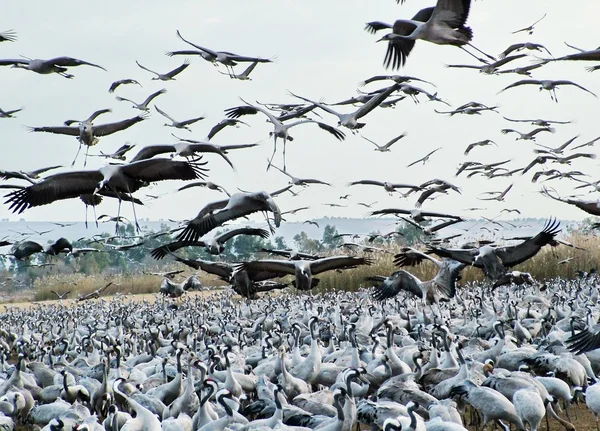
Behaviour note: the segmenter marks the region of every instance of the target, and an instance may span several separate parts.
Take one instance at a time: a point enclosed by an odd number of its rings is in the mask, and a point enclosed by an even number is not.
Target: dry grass
[[[44,301],[58,298],[52,291],[59,293],[69,292],[64,299],[76,298],[90,293],[112,282],[103,295],[114,295],[116,292],[135,295],[142,294],[150,294],[158,292],[162,279],[161,275],[139,274],[132,275],[124,274],[101,276],[88,276],[81,274],[63,274],[59,275],[52,275],[37,279],[34,282],[32,299],[36,301]],[[197,273],[198,278],[204,286],[224,286],[223,282],[214,279],[212,275],[204,273]],[[184,267],[174,264],[172,269],[183,269],[185,272],[177,276],[174,281],[178,282],[193,274]]]
[[[3,298],[3,302],[43,301],[57,298],[53,291],[60,293],[71,291],[65,298],[75,298],[89,293],[111,282],[114,284],[106,290],[105,295],[112,295],[117,292],[129,294],[157,293],[161,282],[161,276],[144,274],[124,274],[89,276],[75,274],[55,274],[45,275],[35,280],[32,290],[14,292],[7,298]],[[576,270],[593,268],[600,259],[600,237],[574,233],[565,239],[582,250],[562,245],[558,247],[546,247],[534,257],[513,269],[531,273],[534,278],[541,281],[556,277],[574,278]],[[391,246],[388,253],[377,252],[369,255],[374,264],[340,272],[332,271],[318,275],[320,283],[316,291],[345,290],[354,290],[371,284],[365,281],[366,277],[377,275],[387,276],[398,269],[393,265],[393,257],[401,248],[397,246]],[[434,276],[437,268],[429,263],[407,269],[420,279],[427,280]],[[484,278],[480,269],[467,267],[462,271],[462,282],[480,281]],[[200,271],[197,275],[204,286],[221,286],[225,284],[213,276]],[[186,272],[176,277],[175,281],[180,281],[195,272],[180,264],[175,263],[162,271],[182,269]],[[568,258],[573,258],[567,263],[559,265],[558,262]],[[289,276],[286,281],[292,281]]]

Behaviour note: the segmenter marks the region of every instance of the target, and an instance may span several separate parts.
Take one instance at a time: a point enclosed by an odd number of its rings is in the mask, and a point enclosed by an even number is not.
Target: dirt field
[[[11,308],[28,308],[34,306],[43,306],[61,303],[66,306],[71,306],[79,303],[77,299],[64,299],[66,300],[28,301],[23,301],[11,302],[0,304],[0,314]],[[119,295],[126,301],[145,301],[154,302],[157,298],[162,299],[161,295],[157,293],[153,294]],[[180,299],[184,301],[189,297],[193,298],[197,296],[204,297],[225,292],[225,289],[218,288],[206,291],[200,291],[188,292]],[[111,295],[107,296],[103,296],[98,299],[91,299],[86,301],[109,301],[115,297],[115,295]]]

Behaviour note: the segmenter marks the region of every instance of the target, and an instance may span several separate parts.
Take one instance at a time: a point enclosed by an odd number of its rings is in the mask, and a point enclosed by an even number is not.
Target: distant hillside
[[[97,228],[94,222],[89,223],[87,230],[83,222],[66,222],[62,225],[52,222],[29,222],[22,220],[17,222],[5,221],[0,221],[0,239],[6,238],[16,241],[28,239],[44,243],[62,237],[72,240],[83,238],[89,238],[104,233],[113,234],[115,228],[114,223],[101,223]],[[293,237],[303,231],[310,237],[321,240],[325,226],[330,225],[334,226],[339,233],[347,233],[366,234],[377,232],[384,234],[394,230],[397,219],[393,218],[352,218],[326,217],[313,220],[319,224],[318,228],[311,224],[299,222],[283,222],[276,232],[274,236],[283,236],[288,245],[293,246]],[[547,219],[528,219],[521,219],[501,220],[502,227],[482,219],[471,219],[443,230],[442,236],[448,236],[458,233],[462,233],[464,241],[476,238],[493,238],[497,240],[505,237],[534,235],[541,230]],[[140,220],[140,224],[145,232],[156,232],[160,230],[161,226],[176,227],[176,223],[168,221],[152,221],[147,220]],[[230,226],[238,225],[245,226],[264,226],[264,223],[243,222],[227,225]],[[561,221],[563,232],[566,232],[568,226],[578,223],[575,221],[566,220]]]

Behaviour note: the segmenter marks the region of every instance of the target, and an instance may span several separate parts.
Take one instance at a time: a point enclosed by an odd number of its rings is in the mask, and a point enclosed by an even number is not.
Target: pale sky
[[[30,170],[53,164],[64,164],[64,171],[99,168],[104,159],[90,157],[86,169],[81,156],[73,169],[69,167],[79,145],[74,137],[28,132],[25,126],[60,126],[67,118],[84,119],[97,109],[110,108],[114,111],[95,120],[97,125],[139,115],[129,102],[119,102],[107,91],[113,80],[135,78],[144,86],[120,86],[115,94],[140,101],[161,88],[168,89],[154,103],[178,120],[204,115],[206,119],[192,126],[192,133],[163,126],[166,120],[152,108],[149,120],[102,139],[89,153],[112,152],[127,141],[137,144],[130,157],[144,146],[177,142],[171,134],[202,140],[213,125],[224,118],[224,109],[240,105],[239,96],[250,102],[297,102],[287,91],[331,103],[356,95],[357,83],[377,74],[397,73],[382,67],[386,44],[363,30],[366,21],[409,18],[428,3],[412,0],[399,7],[394,0],[194,1],[163,2],[142,0],[93,2],[36,0],[16,2],[3,10],[0,31],[15,29],[18,41],[0,43],[0,58],[70,56],[102,65],[107,71],[84,66],[70,69],[74,80],[0,66],[1,109],[25,108],[12,119],[0,119],[2,145],[1,170]],[[357,202],[378,202],[373,208],[412,208],[417,197],[391,197],[382,189],[370,186],[346,187],[349,181],[366,179],[417,184],[438,177],[461,186],[463,195],[451,194],[426,203],[423,209],[472,216],[496,217],[502,208],[520,208],[523,217],[585,218],[585,212],[539,195],[540,185],[530,183],[535,168],[525,175],[494,179],[454,177],[458,165],[467,160],[490,162],[511,159],[510,169],[526,166],[534,157],[532,141],[516,141],[514,136],[499,134],[503,127],[528,132],[537,126],[506,122],[502,117],[529,119],[572,120],[573,124],[557,125],[555,134],[540,134],[536,142],[555,148],[577,134],[576,146],[600,135],[597,124],[600,100],[571,86],[558,89],[559,104],[535,86],[525,86],[497,94],[504,86],[527,77],[511,74],[488,76],[474,70],[445,68],[445,64],[474,64],[475,60],[457,48],[418,41],[400,73],[429,80],[438,87],[414,82],[456,107],[471,100],[499,106],[500,114],[485,112],[479,116],[435,114],[450,108],[422,97],[417,105],[408,97],[392,109],[377,109],[362,119],[367,124],[360,133],[381,144],[404,131],[408,134],[387,153],[378,153],[369,142],[343,128],[347,140],[341,142],[311,124],[292,129],[293,142],[288,145],[287,164],[290,174],[331,182],[335,187],[312,186],[295,198],[287,194],[276,199],[283,211],[307,205],[312,208],[289,219],[298,221],[325,216],[363,217],[368,211]],[[496,56],[512,43],[528,41],[544,44],[555,57],[573,53],[563,42],[591,50],[599,45],[597,25],[600,3],[593,1],[569,2],[554,0],[473,0],[467,25],[473,28],[475,46]],[[218,144],[261,142],[260,147],[229,154],[238,171],[234,172],[219,156],[208,155],[209,179],[233,192],[237,188],[272,191],[286,185],[289,179],[275,170],[264,171],[274,145],[267,135],[272,128],[260,114],[243,118],[251,127],[227,128],[212,140]],[[172,82],[151,81],[152,75],[137,67],[136,60],[148,68],[164,73],[182,64],[184,57],[167,57],[164,52],[191,48],[175,36],[177,29],[189,40],[212,49],[277,59],[271,64],[259,64],[247,82],[233,80],[199,57],[190,57],[191,65]],[[147,205],[137,210],[138,218],[184,219],[193,217],[206,203],[223,198],[220,193],[200,188],[174,193],[184,183],[171,181],[137,192]],[[533,71],[533,79],[570,79],[600,95],[600,71],[589,73],[585,69],[591,62],[556,62]],[[84,205],[76,199],[27,210],[21,216],[10,213],[6,205],[0,206],[0,219],[53,220],[84,220]],[[554,165],[563,171],[575,169],[590,173],[595,181],[599,160],[576,160],[572,166]],[[478,201],[482,191],[501,190],[514,183],[504,203]],[[571,194],[576,183],[564,180],[546,183],[564,196]],[[474,149],[467,157],[462,154],[469,143],[489,138],[499,145]],[[537,25],[533,35],[510,33],[539,19],[546,12],[548,16]],[[508,67],[528,65],[547,54],[528,51],[529,57],[510,63]],[[409,163],[442,146],[427,164],[405,168]],[[116,214],[116,202],[102,204],[97,214]],[[337,118],[320,111],[324,122],[336,126]],[[341,209],[321,205],[327,202],[349,205]],[[123,205],[122,214],[131,218],[131,205]],[[388,84],[377,82],[364,89],[375,90]],[[274,162],[280,167],[283,159],[279,149]],[[355,107],[341,106],[333,108],[348,113]],[[475,213],[463,210],[471,207],[488,208]],[[146,199],[145,194],[161,195],[159,200]],[[242,63],[236,70],[239,74],[247,65]],[[338,198],[350,193],[348,201]],[[588,147],[580,151],[598,151]]]

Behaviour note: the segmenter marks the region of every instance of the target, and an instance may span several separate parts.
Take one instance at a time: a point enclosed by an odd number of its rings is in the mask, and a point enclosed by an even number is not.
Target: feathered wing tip
[[[167,254],[171,253],[171,251],[168,246],[170,246],[167,244],[156,248],[151,251],[151,255],[154,259],[159,260],[163,259]]]
[[[600,347],[600,333],[594,334],[587,328],[572,336],[566,340],[567,348],[573,353],[579,355],[596,349]]]
[[[320,279],[316,278],[313,277],[311,281],[311,285],[309,288],[309,289],[313,289],[315,287],[320,283]],[[291,284],[295,287],[298,288],[296,285],[295,280],[292,280]],[[299,289],[304,290],[304,289],[299,288]]]
[[[457,29],[458,32],[462,34],[468,38],[468,41],[471,41],[473,37],[473,32],[471,28],[469,27],[461,27]]]
[[[462,383],[452,387],[449,393],[449,397],[447,398],[452,398],[455,396],[463,396],[468,394],[470,387],[476,386],[475,385],[472,381],[468,380],[464,380]]]
[[[195,219],[189,222],[187,226],[177,237],[178,241],[184,241],[191,242],[198,241],[201,236],[209,232],[214,228],[218,227],[218,223],[212,215],[210,215],[198,220]]]
[[[374,275],[376,276],[368,276],[363,279],[366,281],[382,282],[387,278],[384,276],[380,276]]]
[[[27,209],[32,207],[32,205],[29,201],[31,194],[30,190],[27,188],[19,189],[9,193],[5,196],[8,198],[5,202],[5,204],[10,204],[9,209],[13,211],[13,213],[23,213]]]
[[[560,225],[560,221],[554,217],[550,217],[550,218],[546,223],[541,233],[545,233],[554,236],[561,232]]]
[[[202,162],[196,161],[197,162],[193,162],[189,163],[190,166],[192,170],[195,175],[195,177],[190,179],[206,179],[208,175],[206,174],[211,170],[208,168],[203,167],[206,166],[208,162],[206,161]]]

